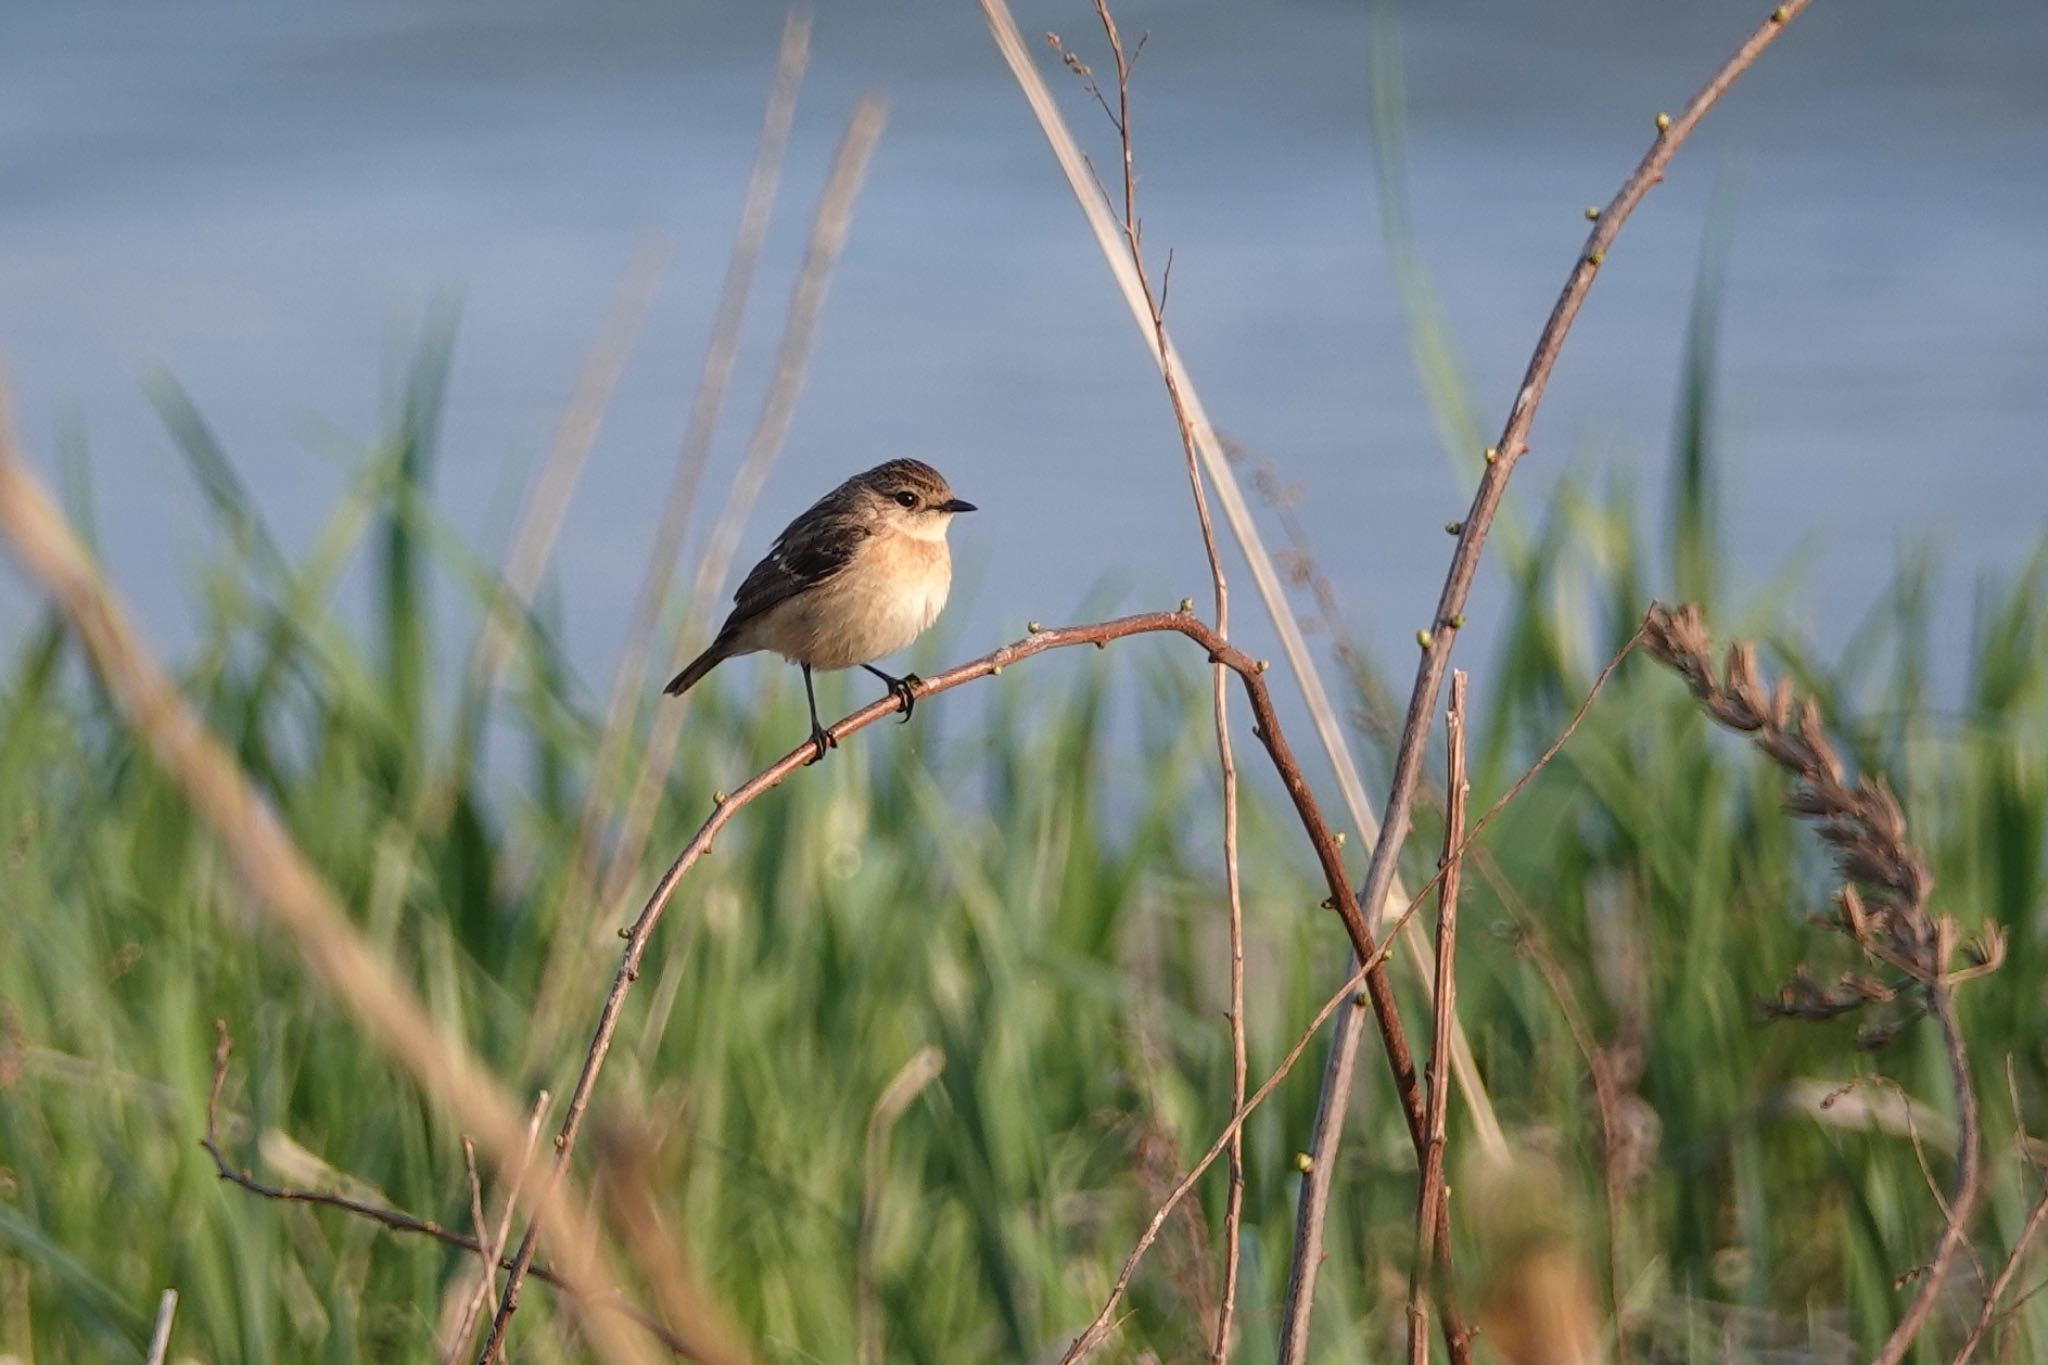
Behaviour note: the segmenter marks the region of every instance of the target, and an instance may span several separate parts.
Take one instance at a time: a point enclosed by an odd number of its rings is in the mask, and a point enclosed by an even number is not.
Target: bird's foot
[[[815,748],[814,755],[805,761],[806,766],[822,761],[826,754],[827,750],[839,746],[836,737],[826,728],[814,721],[810,739]]]
[[[916,699],[917,691],[923,684],[923,680],[916,674],[910,673],[899,678],[887,679],[888,691],[902,702],[902,719],[900,723],[909,723]]]

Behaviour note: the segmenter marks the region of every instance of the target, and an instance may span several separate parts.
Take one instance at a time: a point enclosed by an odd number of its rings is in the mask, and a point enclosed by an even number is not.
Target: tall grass
[[[959,707],[919,715],[921,743],[857,742],[748,810],[682,889],[598,1094],[589,1168],[601,1188],[636,1170],[677,1236],[771,1361],[849,1360],[857,1349],[863,1200],[874,1207],[872,1277],[890,1360],[1036,1360],[1089,1319],[1158,1193],[1225,1117],[1231,1070],[1204,673],[1171,647],[1138,642],[1107,654],[1035,660],[1029,689],[1000,680],[965,744]],[[347,1175],[451,1227],[468,1222],[460,1143],[281,951],[252,951],[225,863],[47,623],[12,646],[0,688],[0,1351],[31,1360],[139,1359],[161,1289],[181,1290],[173,1359],[354,1361],[425,1358],[461,1265],[449,1251],[221,1185],[199,1147],[215,1016],[239,1038],[223,1131],[243,1162],[306,1184]],[[1853,1025],[1764,1024],[1753,1001],[1828,942],[1804,920],[1828,885],[1818,852],[1781,812],[1779,779],[1704,725],[1672,679],[1631,664],[1565,751],[1485,838],[1499,876],[1467,888],[1458,1006],[1517,1145],[1548,1160],[1518,1199],[1453,1198],[1468,1296],[1484,1320],[1518,1248],[1552,1236],[1602,1246],[1600,1134],[1581,1055],[1528,945],[1535,925],[1575,1006],[1621,1066],[1638,1135],[1618,1216],[1625,1306],[1664,1359],[1836,1359],[1883,1338],[1939,1217],[1905,1130],[1848,1126],[1810,1097],[1875,1065],[1938,1113],[1947,1093],[1937,1047],[1917,1029],[1872,1060],[1853,1052]],[[430,338],[355,486],[302,558],[279,547],[199,415],[167,384],[158,399],[220,531],[192,597],[198,628],[181,679],[378,943],[402,963],[440,1020],[524,1088],[563,1090],[576,1056],[521,1073],[531,1001],[561,913],[601,943],[616,923],[561,898],[598,737],[589,698],[568,685],[548,611],[523,620],[496,699],[434,686],[466,649],[436,637],[435,591],[488,600],[491,576],[437,521],[427,489],[447,340]],[[1656,589],[1705,593],[1727,632],[1762,633],[1829,708],[1853,758],[1898,784],[1949,914],[2012,927],[2009,965],[1961,998],[1993,1141],[1979,1244],[1993,1273],[2039,1182],[2012,1158],[2006,1064],[2034,1128],[2048,1128],[2041,910],[2048,891],[2048,552],[1979,594],[1962,705],[1945,707],[1930,685],[1926,565],[1909,561],[1837,658],[1805,645],[1770,601],[1712,600],[1741,582],[1715,541],[1711,423],[1680,421],[1669,537],[1649,537],[1632,497],[1567,485],[1508,566],[1513,625],[1495,658],[1476,662],[1474,799],[1484,808],[1555,731]],[[1373,1070],[1336,1186],[1315,1359],[1380,1360],[1401,1333],[1415,1162],[1381,1076]],[[1248,783],[1244,843],[1252,1074],[1268,1070],[1319,1001],[1332,929],[1298,831]],[[1268,1361],[1315,1082],[1304,1071],[1247,1128],[1241,1361]],[[773,685],[743,708],[708,689],[668,782],[647,874],[725,788],[800,730],[798,695]],[[1185,1359],[1201,1351],[1224,1188],[1219,1171],[1140,1275],[1116,1352]],[[935,1045],[945,1069],[894,1125],[879,1190],[862,1175],[871,1110],[900,1067]],[[535,1359],[580,1358],[542,1293],[529,1294],[520,1330]],[[2033,1297],[2005,1327],[2019,1358],[2048,1350],[2048,1296]],[[358,620],[334,612],[337,576],[367,558],[379,588]],[[1706,405],[1712,313],[1705,312],[1681,406]],[[1930,1340],[1951,1343],[1974,1304],[1967,1275]],[[458,745],[493,704],[499,746]],[[1420,883],[1438,832],[1421,828],[1408,874]],[[1929,1162],[1945,1167],[1938,1127],[1921,1125]]]

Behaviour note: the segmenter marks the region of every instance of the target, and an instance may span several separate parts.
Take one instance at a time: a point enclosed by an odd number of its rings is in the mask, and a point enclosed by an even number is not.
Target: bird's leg
[[[823,759],[828,748],[837,747],[837,740],[821,723],[818,716],[814,692],[811,665],[805,664],[801,666],[805,683],[811,722],[811,739],[816,748],[815,756],[806,762],[814,763]]]
[[[907,723],[911,717],[916,697],[916,689],[922,685],[922,679],[913,673],[895,677],[871,665],[863,664],[863,668],[884,682],[890,694],[898,698],[902,704],[902,723]]]

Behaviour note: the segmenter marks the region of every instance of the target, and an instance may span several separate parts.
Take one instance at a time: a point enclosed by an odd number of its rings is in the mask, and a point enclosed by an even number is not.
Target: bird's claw
[[[888,691],[902,702],[902,713],[901,723],[908,723],[914,708],[917,689],[922,686],[923,679],[914,673],[889,681]]]
[[[805,761],[806,766],[822,761],[826,754],[827,750],[839,746],[836,737],[828,730],[814,722],[811,735],[811,741],[815,748],[813,756]]]

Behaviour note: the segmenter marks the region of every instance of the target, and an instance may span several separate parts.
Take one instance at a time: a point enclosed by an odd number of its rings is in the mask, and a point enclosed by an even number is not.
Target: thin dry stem
[[[5,385],[0,383],[0,527],[24,565],[79,636],[95,669],[140,741],[218,837],[258,908],[284,931],[302,957],[374,1043],[413,1075],[423,1095],[481,1140],[502,1174],[516,1161],[520,1135],[518,1110],[500,1084],[461,1040],[444,1033],[390,963],[357,930],[333,889],[311,864],[220,741],[210,732],[142,641],[122,603],[103,581],[88,554],[17,448]],[[534,1203],[557,1200],[564,1230],[558,1273],[579,1291],[571,1298],[595,1350],[610,1361],[646,1360],[644,1342],[609,1313],[583,1311],[616,1285],[596,1229],[577,1199],[548,1193]]]
[[[1107,0],[1095,0],[1095,10],[1111,52],[1116,72],[1117,105],[1113,120],[1120,142],[1123,197],[1122,229],[1129,256],[1152,324],[1154,348],[1163,359],[1161,373],[1182,446],[1187,476],[1212,583],[1216,635],[1224,640],[1229,636],[1229,591],[1205,489],[1195,431],[1167,342],[1164,319],[1165,287],[1155,296],[1144,260],[1137,206],[1130,95],[1131,64]],[[1230,1024],[1232,1047],[1232,1113],[1243,1107],[1248,1071],[1245,1007],[1243,916],[1239,851],[1238,778],[1228,720],[1228,671],[1220,662],[1212,667],[1212,715],[1219,760],[1222,809],[1222,845],[1229,926]],[[1224,1365],[1229,1359],[1239,1272],[1239,1246],[1244,1188],[1243,1138],[1241,1129],[1230,1139],[1220,1302],[1210,1358],[1215,1365]],[[1088,75],[1089,88],[1103,98]]]
[[[1483,548],[1514,469],[1527,449],[1528,435],[1565,340],[1610,247],[1642,198],[1663,179],[1670,161],[1714,105],[1811,0],[1793,0],[1776,8],[1675,118],[1660,119],[1656,140],[1610,203],[1600,213],[1539,338],[1501,434],[1491,450],[1461,529],[1437,607],[1422,637],[1423,647],[1396,755],[1392,783],[1381,818],[1382,836],[1376,844],[1361,894],[1364,904],[1376,905],[1385,897],[1407,832],[1437,700],[1474,583]],[[1322,1261],[1322,1230],[1328,1207],[1328,1183],[1344,1114],[1343,1107],[1324,1106],[1329,1123],[1311,1154],[1313,1164],[1302,1191],[1282,1329],[1281,1365],[1301,1365],[1306,1359],[1315,1280]]]
[[[645,688],[655,635],[667,605],[677,563],[733,373],[753,279],[763,248],[780,182],[782,162],[793,126],[799,89],[808,62],[812,20],[807,11],[792,9],[785,20],[770,93],[692,404],[612,686],[579,829],[575,861],[557,911],[558,937],[541,976],[524,1061],[529,1067],[553,1048],[561,1013],[556,1004],[561,990],[577,975],[567,969],[582,941],[575,933],[583,921],[573,912],[588,904],[599,876],[602,823],[615,807]]]
[[[497,1310],[496,1272],[501,1264],[521,1186],[532,1166],[532,1157],[551,1097],[548,1091],[540,1090],[527,1120],[521,1158],[513,1175],[494,1228],[479,1227],[479,1276],[477,1284],[465,1296],[464,1305],[455,1329],[450,1336],[447,1359],[458,1360],[465,1351],[479,1317],[487,1312],[494,1317]]]
[[[2026,1252],[2048,1218],[2048,1181],[2044,1181],[2042,1191],[2033,1206],[1998,1275],[1987,1291],[1970,1333],[1952,1361],[1952,1365],[1967,1365],[1997,1316],[1999,1303],[2016,1276]]]
[[[166,1359],[179,1296],[176,1288],[166,1288],[160,1298],[159,1306],[145,1358],[145,1365],[163,1365]]]
[[[858,194],[885,120],[884,104],[871,96],[857,106],[835,156],[808,241],[805,261],[796,283],[769,393],[732,493],[701,567],[690,620],[703,617],[737,547],[739,529],[786,436],[833,268],[844,245]],[[617,886],[638,864],[668,771],[685,707],[676,705],[662,709],[629,800],[624,829],[597,899],[606,906],[619,894]],[[485,1365],[502,1347],[504,1335],[517,1306],[519,1282],[536,1246],[538,1223],[528,1223],[483,1358]],[[559,1153],[554,1169],[559,1172],[567,1160],[566,1148]],[[577,1098],[571,1098],[572,1121],[580,1119]]]
[[[711,618],[713,605],[729,575],[746,524],[787,437],[833,272],[848,236],[858,196],[886,120],[886,105],[877,97],[867,97],[856,107],[837,151],[815,217],[791,303],[768,392],[753,435],[702,558],[671,665],[677,669],[700,643],[693,638]],[[600,891],[601,904],[611,905],[637,875],[688,705],[672,701],[660,710],[628,803],[622,831]]]
[[[470,686],[481,695],[493,686],[521,618],[529,610],[570,503],[595,444],[606,409],[647,314],[671,250],[666,242],[648,241],[638,246],[600,333],[591,350],[526,503],[508,553],[499,587],[492,599],[470,661]]]
[[[1335,707],[1323,685],[1313,655],[1223,447],[1171,338],[1153,325],[1146,298],[1107,197],[1032,60],[1005,0],[979,0],[996,44],[1041,127],[1153,359],[1162,372],[1174,373],[1202,464],[1231,531],[1247,561],[1257,592],[1274,626],[1317,735],[1333,767],[1348,818],[1366,842],[1378,839],[1379,829]],[[1453,1036],[1453,1069],[1482,1143],[1489,1152],[1506,1155],[1505,1138],[1459,1025]],[[1401,897],[1390,882],[1379,903],[1370,908],[1367,922],[1376,929]],[[1426,936],[1411,934],[1404,940],[1428,977]]]
[[[1444,1162],[1449,1091],[1449,1024],[1455,1013],[1455,953],[1458,903],[1468,796],[1466,674],[1459,669],[1452,674],[1450,702],[1446,718],[1448,751],[1444,847],[1440,888],[1432,1020],[1432,1049],[1428,1075],[1428,1136],[1419,1182],[1415,1237],[1408,1303],[1408,1356],[1410,1365],[1427,1365],[1431,1278],[1441,1272],[1448,1288],[1450,1265],[1439,1231],[1447,1224],[1448,1191],[1445,1184]],[[1457,1352],[1452,1322],[1448,1314],[1443,1321],[1450,1350]]]
[[[885,1360],[885,1335],[876,1262],[883,1192],[887,1182],[889,1140],[897,1121],[924,1089],[943,1072],[947,1060],[942,1049],[927,1045],[910,1058],[886,1086],[870,1112],[864,1148],[864,1190],[859,1229],[856,1274],[862,1362],[875,1365]]]

